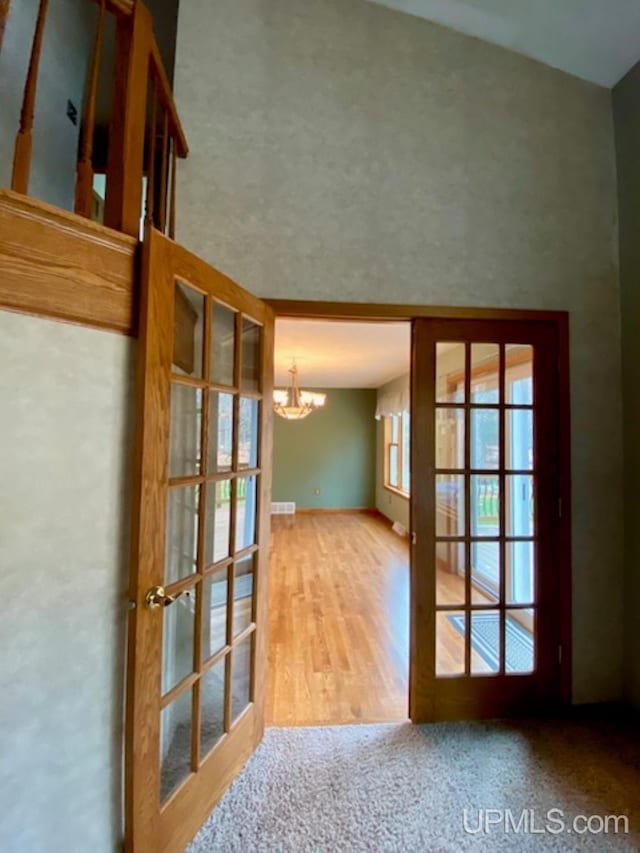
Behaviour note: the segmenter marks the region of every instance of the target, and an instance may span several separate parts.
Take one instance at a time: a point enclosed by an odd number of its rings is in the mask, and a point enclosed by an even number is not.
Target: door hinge
[[[558,664],[561,665],[562,663],[562,645],[559,645],[558,648]]]
[[[558,499],[558,518],[562,518],[563,510],[563,506],[562,499],[560,496]]]
[[[414,530],[411,534],[411,543],[412,545],[416,545],[417,541],[417,535],[415,531]]]

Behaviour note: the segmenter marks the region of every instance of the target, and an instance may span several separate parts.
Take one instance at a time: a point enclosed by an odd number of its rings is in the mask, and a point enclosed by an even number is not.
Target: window
[[[400,414],[385,416],[384,420],[385,486],[399,491],[408,496],[410,489],[410,413],[406,411]]]

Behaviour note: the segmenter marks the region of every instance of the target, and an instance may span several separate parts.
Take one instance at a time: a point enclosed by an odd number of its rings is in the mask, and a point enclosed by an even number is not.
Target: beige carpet
[[[636,721],[576,719],[552,722],[445,724],[416,727],[406,724],[372,725],[268,730],[262,744],[188,848],[188,853],[278,851],[295,853],[327,851],[420,851],[567,850],[640,850],[640,744]],[[615,833],[613,823],[608,834],[582,834],[573,828],[572,819],[578,816],[627,815],[630,834]],[[547,824],[547,810],[561,809],[566,828],[559,834],[515,831],[525,809],[529,828],[559,828],[560,813],[553,812]],[[510,817],[499,812],[479,812],[483,809],[510,810]],[[596,817],[590,826],[596,830],[602,821]],[[578,819],[577,830],[585,829],[584,821]],[[487,817],[501,823],[486,823]]]

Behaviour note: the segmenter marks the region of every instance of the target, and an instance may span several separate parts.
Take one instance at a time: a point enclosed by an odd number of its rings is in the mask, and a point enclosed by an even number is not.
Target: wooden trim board
[[[137,240],[82,217],[29,197],[0,188],[0,307],[25,313],[52,318],[129,335],[137,334],[137,308]]]

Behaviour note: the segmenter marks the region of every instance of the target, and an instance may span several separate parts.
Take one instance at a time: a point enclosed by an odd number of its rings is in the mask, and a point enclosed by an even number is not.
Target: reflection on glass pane
[[[253,633],[233,647],[232,654],[231,713],[232,721],[236,719],[249,703],[251,698],[251,661],[253,646]]]
[[[442,468],[459,469],[464,467],[464,449],[465,445],[464,424],[464,409],[447,409],[437,408],[436,413],[436,468]]]
[[[259,406],[259,401],[250,398],[240,397],[239,428],[238,468],[255,468],[258,464]]]
[[[465,536],[465,510],[464,475],[436,475],[436,536]]]
[[[533,466],[533,411],[529,409],[506,410],[506,465],[509,470],[531,470]]]
[[[224,658],[213,666],[201,679],[200,686],[201,715],[200,722],[200,758],[203,759],[212,749],[224,733],[225,666],[227,658]]]
[[[244,631],[253,621],[253,597],[255,562],[255,553],[238,561],[235,565],[234,596],[233,611],[233,636],[235,637]]]
[[[497,475],[472,475],[470,479],[471,501],[471,535],[482,537],[493,537],[499,535],[499,518],[500,508],[499,479]]]
[[[455,605],[463,607],[465,603],[465,547],[463,542],[437,542],[436,547],[436,605]]]
[[[476,409],[471,411],[471,427],[470,442],[471,468],[480,469],[497,469],[499,465],[499,411],[492,409]]]
[[[202,403],[203,392],[201,388],[172,383],[171,388],[170,448],[169,463],[169,477],[196,475],[200,473],[201,451],[201,437]]]
[[[199,485],[168,489],[165,565],[165,586],[170,584],[197,571],[198,520],[199,506]]]
[[[525,405],[533,403],[533,347],[529,346],[508,344],[506,348],[505,380],[506,384],[506,402],[510,404]]]
[[[464,612],[436,612],[436,676],[447,676],[464,674],[465,668],[465,652],[466,616]]]
[[[192,716],[192,689],[190,688],[181,694],[171,703],[161,711],[160,730],[160,799],[163,803],[179,786],[191,772],[191,738]]]
[[[401,488],[408,493],[410,489],[410,416],[409,412],[404,412],[402,418],[402,479]]]
[[[472,674],[482,674],[499,672],[500,667],[501,650],[500,627],[500,616],[499,611],[477,611],[471,613],[471,670]]]
[[[250,477],[241,477],[237,479],[236,510],[235,551],[239,551],[246,547],[255,543],[256,521],[257,506],[256,501],[256,476]]]
[[[260,357],[261,327],[246,318],[243,318],[242,325],[242,354],[241,385],[244,390],[253,391],[259,391],[260,387]]]
[[[185,592],[173,603],[163,608],[163,644],[162,667],[162,694],[166,693],[174,687],[184,678],[193,672],[194,654],[195,593],[193,588]]]
[[[514,604],[526,604],[534,602],[535,586],[535,550],[533,541],[507,542],[506,559],[506,589],[507,603]]]
[[[225,646],[227,639],[227,611],[228,589],[228,567],[224,567],[206,577],[203,583],[202,640],[202,659],[206,660]]]
[[[472,603],[479,603],[483,604],[497,602],[499,598],[500,580],[500,547],[498,542],[471,542],[471,563],[472,567],[471,578],[471,591]]]
[[[215,483],[208,483],[207,488],[206,517],[204,552],[204,564],[209,565],[229,556],[230,540],[230,514],[231,480],[223,480]]]
[[[505,650],[505,672],[510,673],[529,673],[534,671],[534,659],[533,612],[531,608],[521,610],[506,610]]]
[[[472,344],[471,351],[471,402],[478,404],[499,403],[498,381],[499,373],[499,346],[495,344],[481,344]]]
[[[203,361],[203,336],[204,296],[182,283],[177,282],[175,287],[173,369],[175,373],[201,378]]]
[[[436,402],[464,402],[465,384],[465,343],[450,343],[436,343]]]
[[[505,479],[506,491],[506,536],[532,536],[534,532],[534,503],[533,476],[525,474],[520,475],[507,475]]]
[[[397,444],[390,444],[388,448],[389,484],[390,486],[399,487],[399,473],[398,466],[399,450]]]
[[[233,430],[233,394],[219,393],[212,390],[209,394],[209,437],[208,460],[208,473],[231,471],[232,462]]]
[[[218,384],[230,386],[234,385],[235,324],[235,312],[216,302],[212,302],[212,311],[211,353],[210,374],[210,381]]]

